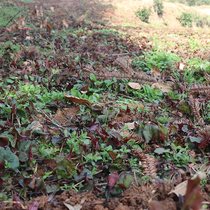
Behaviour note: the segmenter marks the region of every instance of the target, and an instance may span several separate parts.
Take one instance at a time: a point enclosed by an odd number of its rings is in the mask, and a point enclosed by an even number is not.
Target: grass
[[[16,18],[21,15],[22,8],[11,5],[5,6],[1,4],[0,5],[0,27],[4,27],[8,26],[10,19],[11,21],[13,17],[17,17]]]
[[[180,61],[180,57],[173,53],[167,52],[160,50],[155,50],[153,51],[147,52],[143,55],[139,57],[134,58],[132,62],[133,67],[141,71],[145,71],[146,72],[150,71],[155,68],[162,72],[168,70],[168,69],[173,70],[173,67],[174,69],[176,63]]]

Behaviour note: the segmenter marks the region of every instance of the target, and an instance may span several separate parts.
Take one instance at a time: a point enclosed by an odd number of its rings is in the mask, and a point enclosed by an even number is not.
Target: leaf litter
[[[154,67],[149,74],[142,71],[135,71],[132,67],[132,56],[139,56],[152,47],[145,43],[145,37],[137,43],[128,36],[117,32],[98,23],[88,22],[83,18],[63,17],[61,8],[29,4],[28,9],[29,14],[34,14],[19,19],[12,25],[3,31],[3,37],[12,41],[3,46],[4,50],[0,57],[1,70],[0,127],[1,134],[0,141],[0,166],[1,170],[0,187],[0,209],[111,209],[115,210],[126,209],[200,209],[203,202],[209,206],[209,119],[205,117],[208,101],[209,83],[207,75],[205,84],[190,86],[180,78],[173,77],[167,78],[165,74],[173,75],[170,69],[163,73]],[[195,173],[195,167],[202,171],[202,165],[206,166],[204,170],[208,178],[191,178]],[[177,63],[179,71],[184,71],[183,63]],[[34,26],[28,27],[28,22]],[[204,184],[201,189],[202,180]]]

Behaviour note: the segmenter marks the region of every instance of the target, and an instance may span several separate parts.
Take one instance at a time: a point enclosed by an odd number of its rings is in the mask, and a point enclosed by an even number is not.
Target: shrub
[[[192,27],[193,21],[193,15],[190,13],[186,13],[184,11],[178,19],[180,22],[182,26],[187,27]]]
[[[159,17],[162,17],[164,12],[164,9],[162,0],[154,0],[153,5],[155,13],[156,12]]]
[[[151,12],[151,10],[147,8],[143,8],[139,10],[136,12],[137,17],[139,17],[142,22],[144,22],[149,23],[149,19]]]

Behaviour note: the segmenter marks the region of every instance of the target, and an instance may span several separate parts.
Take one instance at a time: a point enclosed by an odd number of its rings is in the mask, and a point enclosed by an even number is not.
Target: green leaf
[[[95,82],[96,80],[97,82],[97,79],[95,75],[96,74],[91,73],[90,76],[90,80]]]
[[[1,147],[0,148],[0,162],[6,161],[8,165],[8,167],[14,170],[16,170],[19,166],[19,160],[17,156],[10,150],[11,149],[7,147],[6,149]]]
[[[159,155],[164,153],[168,151],[163,148],[156,148],[154,151],[154,153],[159,154]]]
[[[192,143],[194,142],[199,143],[203,140],[201,139],[203,138],[197,137],[190,136],[189,138]]]
[[[150,125],[146,125],[143,130],[143,135],[147,143],[148,143],[152,140],[153,134],[153,127]]]

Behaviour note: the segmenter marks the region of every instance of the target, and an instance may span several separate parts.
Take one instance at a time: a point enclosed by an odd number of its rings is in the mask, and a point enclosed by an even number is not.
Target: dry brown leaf
[[[64,201],[64,205],[69,209],[67,210],[81,210],[82,209],[82,205],[78,204],[74,205],[74,206],[65,202]]]
[[[144,105],[141,103],[136,104],[138,103],[131,103],[127,105],[129,106],[128,107],[131,109],[139,109],[143,110],[144,109]]]
[[[170,191],[169,194],[173,194],[173,193],[179,197],[180,195],[183,196],[186,194],[187,187],[188,181],[187,180],[183,182],[182,182],[175,187],[175,189]]]
[[[163,210],[164,208],[163,203],[159,202],[161,201],[156,201],[152,200],[149,204],[149,210]]]
[[[161,73],[159,69],[157,68],[153,68],[151,71],[152,76],[156,78],[160,77],[161,75]]]
[[[77,114],[79,110],[79,107],[78,106],[74,106],[72,107],[60,109],[57,110],[54,116],[53,120],[57,121],[59,124],[64,125],[68,124],[68,122],[70,122],[72,118],[74,118]]]
[[[69,25],[65,19],[63,19],[62,22],[63,27],[67,29],[69,26]]]
[[[142,86],[138,83],[133,82],[129,82],[128,85],[129,87],[136,90],[140,90]]]
[[[161,90],[162,92],[167,93],[171,91],[172,91],[172,85],[170,84],[165,83],[161,83],[157,82],[158,83],[153,83],[152,86],[153,88],[157,88]]]
[[[129,56],[125,56],[121,57],[118,57],[115,61],[115,63],[121,67],[125,73],[131,73],[133,72],[133,68],[132,70],[130,63],[131,65],[131,60]]]
[[[200,183],[201,180],[199,176],[196,177],[196,178],[188,180],[186,193],[185,196],[183,208],[185,210],[190,210],[188,209],[195,210],[200,210],[200,209],[202,205],[203,198],[202,197]]]
[[[81,105],[85,105],[91,107],[92,104],[89,100],[80,98],[78,97],[66,95],[64,97],[73,103],[76,103]]]
[[[125,125],[129,130],[133,130],[135,127],[135,122],[131,122],[133,123],[125,123]]]

